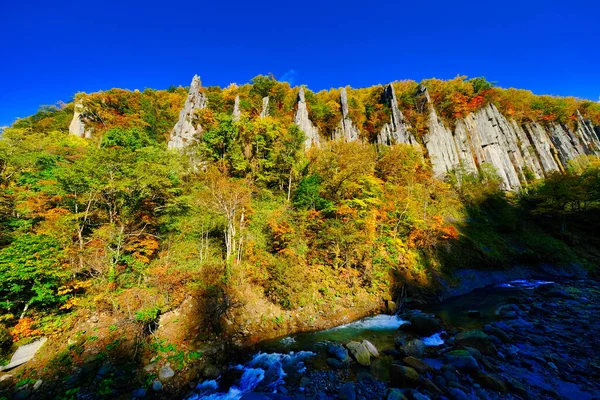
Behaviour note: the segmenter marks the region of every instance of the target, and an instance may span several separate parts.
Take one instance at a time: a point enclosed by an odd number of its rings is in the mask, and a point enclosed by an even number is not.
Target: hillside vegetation
[[[137,91],[115,90],[75,96],[84,104],[94,134],[91,140],[68,135],[74,104],[41,108],[37,114],[17,121],[1,135],[0,149],[0,319],[4,350],[40,335],[58,337],[75,335],[79,322],[93,315],[107,315],[131,328],[106,329],[105,338],[87,331],[75,346],[64,347],[48,369],[24,372],[23,376],[65,372],[88,356],[117,357],[127,349],[144,348],[129,360],[161,353],[181,354],[181,367],[196,360],[193,345],[166,348],[149,333],[156,331],[159,318],[191,297],[203,300],[201,342],[220,332],[249,341],[261,339],[255,328],[262,323],[280,326],[295,318],[309,318],[365,304],[375,306],[397,299],[404,286],[413,294],[434,295],[437,279],[461,268],[494,269],[542,263],[583,265],[591,271],[599,259],[598,248],[589,234],[597,228],[600,193],[600,161],[591,157],[567,171],[530,184],[520,193],[504,194],[493,168],[474,175],[458,169],[445,181],[437,180],[419,149],[406,145],[389,146],[333,141],[304,152],[304,133],[292,122],[298,88],[260,75],[244,86],[204,87],[209,106],[196,115],[203,126],[202,140],[185,154],[167,149],[166,142],[188,92],[183,88]],[[446,124],[491,102],[518,121],[573,123],[577,110],[600,126],[600,104],[576,99],[533,95],[530,91],[497,88],[483,78],[423,81]],[[372,142],[390,114],[381,102],[382,86],[360,89],[348,89],[350,115],[367,142]],[[341,117],[338,89],[305,93],[314,123],[324,136],[331,135]],[[426,121],[413,100],[417,82],[394,82],[396,96],[418,139],[426,132]],[[235,96],[239,94],[242,118],[234,122],[231,115]],[[270,96],[269,117],[259,118],[263,96]],[[256,319],[244,318],[244,311],[255,308]]]

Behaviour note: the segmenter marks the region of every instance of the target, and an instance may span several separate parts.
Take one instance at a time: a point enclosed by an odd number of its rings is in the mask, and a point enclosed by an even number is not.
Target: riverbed
[[[293,335],[260,343],[253,352],[237,358],[219,378],[200,383],[187,398],[220,400],[317,398],[322,399],[469,399],[542,398],[593,399],[600,391],[600,339],[597,334],[600,329],[600,295],[597,282],[576,280],[557,283],[547,281],[519,280],[505,283],[447,300],[441,304],[408,308],[398,315],[376,315],[328,330]],[[369,348],[371,344],[376,350],[365,358],[353,353],[353,349]]]

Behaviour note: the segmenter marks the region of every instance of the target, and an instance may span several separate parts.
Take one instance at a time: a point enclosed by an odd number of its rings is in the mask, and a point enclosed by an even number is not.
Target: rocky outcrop
[[[391,121],[384,126],[377,137],[377,142],[382,145],[403,144],[419,145],[410,130],[410,125],[408,121],[400,111],[394,89],[392,85],[388,84],[384,89],[384,92],[382,96],[382,103],[389,105],[391,112]]]
[[[267,96],[262,99],[262,107],[260,115],[260,118],[263,118],[269,116],[269,97]]]
[[[360,130],[356,127],[352,121],[349,116],[349,111],[346,88],[342,88],[340,91],[340,106],[341,104],[342,117],[338,126],[334,132],[333,137],[334,140],[343,140],[347,142],[358,141],[360,140]]]
[[[460,160],[452,132],[447,128],[437,114],[426,88],[422,86],[419,91],[418,96],[425,107],[428,114],[428,132],[424,138],[424,142],[427,149],[434,173],[438,178],[443,176],[460,165]]]
[[[201,90],[201,83],[199,75],[195,75],[192,80],[187,98],[183,108],[180,112],[178,121],[172,130],[168,144],[168,148],[182,149],[194,142],[202,131],[202,127],[196,122],[194,113],[196,109],[202,109],[207,107],[207,99],[205,94]]]
[[[241,101],[240,100],[239,96],[236,96],[235,99],[234,104],[234,108],[232,114],[232,121],[236,122],[240,120],[241,116],[241,112],[239,102]]]
[[[85,120],[82,114],[84,112],[83,105],[80,101],[76,101],[74,108],[74,115],[69,127],[69,134],[77,136],[83,138],[91,138],[92,134],[91,130],[87,127],[86,128]]]
[[[305,134],[305,149],[308,149],[313,146],[319,146],[320,142],[319,134],[317,128],[313,124],[309,117],[307,106],[305,98],[304,88],[302,86],[298,94],[298,98],[297,109],[295,117],[295,122]]]
[[[570,163],[587,155],[600,155],[600,128],[584,118],[579,112],[574,116],[576,123],[573,129],[559,123],[518,122],[503,115],[494,104],[489,104],[479,110],[452,122],[452,128],[440,118],[426,88],[421,85],[415,95],[416,111],[425,114],[428,128],[422,139],[435,175],[440,178],[460,167],[465,172],[477,173],[488,165],[493,167],[500,179],[505,190],[518,190],[530,180],[547,176],[555,171],[565,171]],[[179,120],[173,129],[169,143],[169,148],[182,148],[193,142],[203,129],[195,122],[194,111],[207,106],[207,99],[201,91],[200,78],[195,76]],[[421,148],[412,132],[410,124],[399,108],[393,85],[387,84],[380,99],[390,110],[390,121],[384,125],[374,141],[381,145],[410,144]],[[305,149],[320,145],[321,139],[317,128],[310,119],[304,90],[301,86],[298,95],[294,121],[305,134]],[[361,141],[361,133],[350,117],[347,91],[342,87],[340,95],[341,118],[338,125],[331,134],[332,140]],[[75,113],[70,129],[71,134],[90,138],[91,134],[85,127],[80,104],[76,104]],[[239,97],[236,97],[232,117],[233,121],[239,121],[241,114]],[[260,119],[269,115],[269,97],[263,97]]]

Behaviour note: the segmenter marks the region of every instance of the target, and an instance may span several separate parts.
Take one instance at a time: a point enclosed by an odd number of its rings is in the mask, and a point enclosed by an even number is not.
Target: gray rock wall
[[[91,130],[86,126],[85,121],[82,114],[84,112],[82,103],[79,101],[75,103],[74,110],[74,115],[69,127],[69,134],[77,136],[83,138],[91,138],[92,134]]]

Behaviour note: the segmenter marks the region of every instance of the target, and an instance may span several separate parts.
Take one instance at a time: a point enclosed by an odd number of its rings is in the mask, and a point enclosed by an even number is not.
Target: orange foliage
[[[22,339],[41,335],[41,331],[34,328],[35,324],[32,318],[25,317],[27,318],[22,318],[18,321],[17,325],[10,330],[10,334],[15,342],[16,342]]]

